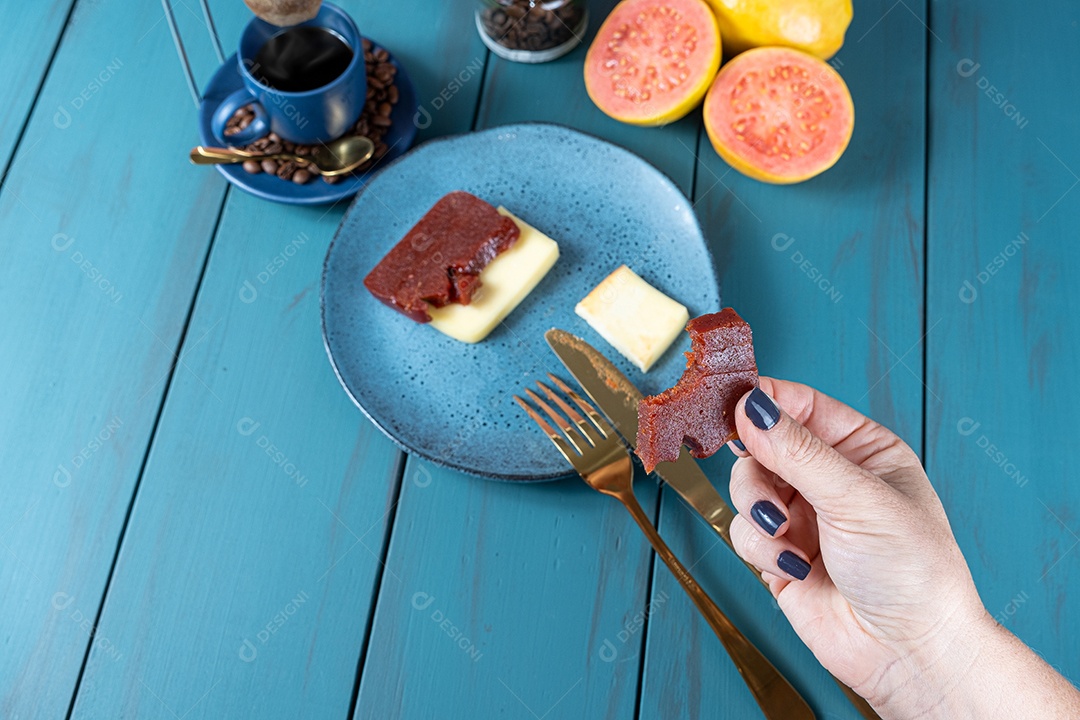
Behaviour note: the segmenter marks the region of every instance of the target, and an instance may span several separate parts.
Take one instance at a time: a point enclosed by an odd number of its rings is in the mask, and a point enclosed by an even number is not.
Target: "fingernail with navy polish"
[[[777,562],[778,568],[795,579],[800,581],[805,579],[811,570],[811,565],[797,555],[790,551],[784,550],[778,557]]]
[[[742,441],[736,438],[731,441],[734,446],[741,451],[746,452],[746,448]]]
[[[758,429],[769,430],[777,424],[780,418],[780,412],[771,398],[758,388],[755,387],[747,399],[744,410],[747,416]]]
[[[750,513],[755,522],[771,536],[775,536],[779,528],[787,519],[785,515],[770,501],[764,500],[755,503],[751,508]]]

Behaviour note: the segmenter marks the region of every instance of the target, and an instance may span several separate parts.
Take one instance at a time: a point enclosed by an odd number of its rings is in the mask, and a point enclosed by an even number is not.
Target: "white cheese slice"
[[[646,373],[671,345],[688,323],[689,315],[687,308],[653,287],[626,266],[622,264],[576,305],[575,312],[582,318],[619,352]]]
[[[520,236],[513,246],[496,256],[480,273],[481,286],[466,305],[452,303],[440,308],[430,308],[431,326],[449,336],[463,342],[474,343],[481,341],[512,312],[535,287],[553,266],[559,257],[559,248],[555,241],[518,218],[503,207],[499,207],[497,211],[513,220],[520,229]]]

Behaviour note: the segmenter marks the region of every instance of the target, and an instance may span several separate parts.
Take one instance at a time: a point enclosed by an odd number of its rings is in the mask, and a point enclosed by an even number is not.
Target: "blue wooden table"
[[[361,416],[338,385],[321,344],[318,296],[322,257],[346,206],[300,208],[275,205],[230,189],[216,172],[188,165],[185,153],[198,141],[194,113],[159,4],[103,0],[0,4],[4,85],[0,116],[0,470],[0,718],[750,718],[757,710],[721,647],[622,509],[575,481],[517,487],[466,477],[406,457]],[[516,65],[488,55],[465,2],[344,3],[366,33],[394,50],[412,74],[429,115],[420,140],[523,120],[556,121],[620,143],[657,165],[692,198],[720,270],[723,297],[752,323],[763,372],[819,386],[893,428],[922,454],[990,612],[1067,675],[1080,678],[1080,490],[1073,460],[1080,354],[1078,101],[1070,69],[1080,63],[1080,5],[1070,1],[859,0],[846,43],[834,60],[856,99],[857,123],[850,148],[834,170],[801,186],[769,187],[732,172],[711,150],[697,113],[663,130],[631,128],[606,118],[586,99],[580,74],[584,48],[542,67]],[[734,555],[670,493],[641,478],[638,491],[670,543],[717,601],[807,697],[821,718],[855,718],[853,710]],[[217,65],[195,2],[175,2],[197,77],[204,83]],[[218,30],[230,46],[249,14],[239,0],[214,1]],[[724,491],[730,457],[717,457],[705,467]],[[614,3],[593,1],[593,30]]]

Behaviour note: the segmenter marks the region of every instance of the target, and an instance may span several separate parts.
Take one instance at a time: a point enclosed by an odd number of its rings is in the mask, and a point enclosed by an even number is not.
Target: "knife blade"
[[[553,328],[545,333],[545,339],[572,376],[620,433],[630,448],[635,448],[637,433],[637,407],[643,395],[610,360],[584,340],[563,330]],[[735,513],[707,478],[684,446],[677,461],[660,463],[654,472],[678,493],[712,528],[731,548],[730,525]]]

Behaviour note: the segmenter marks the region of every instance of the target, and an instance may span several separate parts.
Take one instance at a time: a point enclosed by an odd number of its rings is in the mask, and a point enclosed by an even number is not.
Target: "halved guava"
[[[651,126],[667,124],[683,117],[698,105],[716,74],[721,58],[721,40],[715,16],[704,0],[623,0],[612,11],[599,30],[586,56],[584,67],[585,86],[589,96],[604,113],[619,121],[637,125]]]
[[[709,89],[704,106],[704,124],[712,145],[726,162],[747,176],[770,183],[785,184],[800,182],[816,176],[834,165],[847,147],[854,126],[854,107],[849,90],[840,75],[825,62],[804,52],[782,47],[765,47],[750,50],[735,57],[724,66]]]

